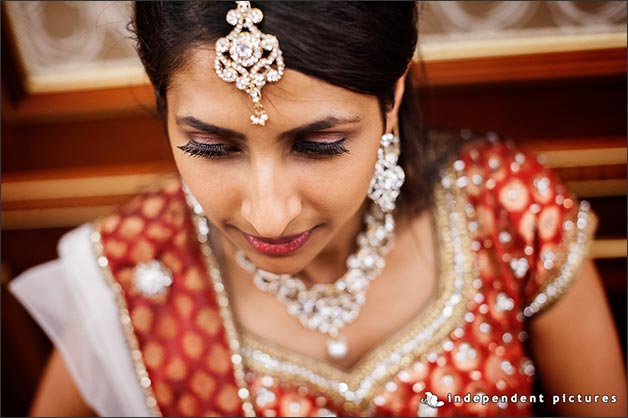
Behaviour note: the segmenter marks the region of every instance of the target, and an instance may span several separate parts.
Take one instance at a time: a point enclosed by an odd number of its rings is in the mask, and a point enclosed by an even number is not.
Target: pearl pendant
[[[342,359],[347,355],[348,351],[348,346],[346,341],[342,338],[335,338],[327,340],[327,351],[329,356],[334,359]]]

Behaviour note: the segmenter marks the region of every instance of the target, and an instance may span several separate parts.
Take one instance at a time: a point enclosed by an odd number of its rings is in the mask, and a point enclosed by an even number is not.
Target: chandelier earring
[[[398,163],[400,151],[400,141],[398,131],[396,128],[394,133],[386,133],[381,138],[377,154],[378,156],[375,166],[375,171],[370,184],[368,195],[371,200],[376,203],[382,212],[389,213],[395,209],[395,203],[405,179],[405,174],[402,168]]]

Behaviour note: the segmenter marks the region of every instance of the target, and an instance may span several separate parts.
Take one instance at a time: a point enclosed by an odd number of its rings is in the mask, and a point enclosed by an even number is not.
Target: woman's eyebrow
[[[302,126],[294,128],[280,134],[278,139],[283,140],[288,138],[297,137],[306,133],[318,131],[331,128],[338,125],[351,124],[357,123],[363,120],[362,116],[357,116],[345,118],[340,118],[333,116],[329,116],[325,118]]]
[[[241,140],[245,140],[246,136],[243,134],[233,130],[212,125],[198,119],[192,116],[177,116],[175,119],[177,125],[181,126],[181,125],[190,127],[203,132],[223,137],[227,137]]]
[[[280,140],[297,137],[304,134],[331,128],[338,125],[353,124],[361,122],[364,119],[360,116],[348,117],[343,118],[332,116],[309,123],[305,125],[294,128],[284,132],[279,135]],[[213,125],[188,115],[189,116],[177,116],[175,119],[177,125],[182,126],[187,126],[192,128],[209,134],[241,140],[246,140],[246,136],[239,132],[229,129]]]

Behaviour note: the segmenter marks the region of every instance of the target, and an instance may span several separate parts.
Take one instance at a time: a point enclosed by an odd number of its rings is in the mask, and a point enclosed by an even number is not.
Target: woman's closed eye
[[[298,140],[293,143],[292,150],[296,153],[313,158],[322,158],[340,155],[350,151],[345,147],[346,137],[333,142],[325,142]],[[193,157],[201,157],[211,159],[219,159],[231,157],[241,152],[241,149],[234,145],[222,143],[211,143],[199,142],[191,140],[184,145],[176,147]]]
[[[191,140],[184,145],[176,147],[193,157],[201,157],[211,159],[216,159],[227,158],[241,151],[238,148],[230,144],[218,143],[212,143],[210,144]]]
[[[295,141],[292,147],[293,151],[308,156],[320,158],[330,156],[334,156],[349,152],[345,146],[346,138],[342,138],[333,142],[305,141]]]

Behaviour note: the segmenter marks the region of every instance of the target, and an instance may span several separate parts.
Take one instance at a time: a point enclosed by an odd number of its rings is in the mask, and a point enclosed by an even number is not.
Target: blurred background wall
[[[1,2],[2,26],[2,415],[25,415],[51,343],[6,290],[6,284],[25,269],[56,257],[56,243],[60,236],[72,228],[105,213],[145,185],[174,168],[164,131],[154,114],[152,92],[136,55],[127,26],[132,5],[128,2]],[[539,152],[579,196],[589,200],[601,221],[592,251],[603,278],[625,351],[626,335],[626,3],[617,1],[594,2],[580,1],[424,2],[415,76],[427,125],[458,129],[493,130]]]

